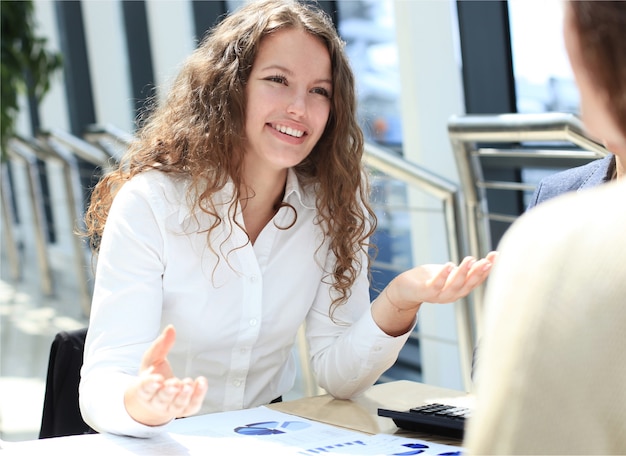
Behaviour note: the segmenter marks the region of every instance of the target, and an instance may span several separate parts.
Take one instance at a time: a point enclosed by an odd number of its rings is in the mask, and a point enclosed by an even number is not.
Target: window
[[[337,4],[339,20],[338,29],[342,39],[346,41],[346,51],[356,78],[359,116],[366,140],[390,146],[399,146],[402,141],[399,71],[394,19],[393,0],[338,0]]]
[[[521,113],[560,112],[578,113],[579,97],[564,45],[562,29],[563,15],[562,0],[545,0],[540,3],[523,0],[508,0],[514,73],[517,98],[517,110]]]

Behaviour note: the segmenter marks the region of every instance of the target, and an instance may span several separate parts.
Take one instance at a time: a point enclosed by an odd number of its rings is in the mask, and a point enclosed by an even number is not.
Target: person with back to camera
[[[368,188],[362,164],[363,138],[356,119],[354,79],[333,23],[319,9],[294,1],[269,0],[249,3],[217,25],[185,63],[166,100],[151,114],[116,170],[105,176],[95,187],[86,219],[88,235],[98,255],[94,295],[80,384],[80,409],[86,422],[97,431],[146,437],[162,431],[173,418],[196,414],[239,409],[268,404],[290,390],[296,377],[292,350],[298,328],[305,322],[311,362],[320,386],[337,398],[350,398],[371,386],[394,361],[415,323],[422,302],[443,303],[457,300],[486,280],[496,253],[482,259],[466,258],[459,264],[423,265],[398,274],[370,306],[368,240],[375,228],[375,217],[368,203]]]
[[[609,142],[605,139],[598,140],[611,152],[604,157],[594,160],[587,164],[562,171],[543,178],[536,187],[526,210],[529,210],[542,203],[562,194],[590,189],[605,183],[614,181],[623,177],[625,173],[624,166],[626,162],[626,145],[615,142]],[[474,347],[472,362],[472,379],[476,380],[481,354],[480,343]]]
[[[535,190],[527,209],[531,209],[540,203],[567,192],[585,190],[623,177],[625,173],[624,166],[626,159],[626,145],[601,138],[598,139],[611,152],[604,157],[593,161],[585,165],[562,171],[542,179]],[[614,93],[615,83],[612,83],[606,87],[609,93]],[[605,68],[608,74],[603,77],[607,78],[612,77],[613,68]],[[592,121],[595,123],[604,122],[599,118]],[[591,125],[587,129],[595,130],[595,126]],[[591,119],[587,119],[587,124],[591,123]]]
[[[626,159],[626,146],[615,143],[608,143],[604,140],[600,140],[608,150],[612,152],[603,157],[592,161],[584,165],[562,171],[546,177],[541,180],[534,191],[527,209],[529,210],[542,203],[562,194],[590,189],[602,184],[620,179],[624,176],[624,163]],[[472,364],[472,378],[475,379],[480,359],[480,347],[478,344],[474,349]]]
[[[468,422],[463,444],[471,454],[626,454],[626,353],[623,348],[626,331],[626,270],[622,264],[626,254],[626,212],[623,207],[626,196],[626,180],[618,179],[593,189],[565,194],[539,205],[519,218],[506,233],[499,247],[499,257],[485,290],[486,326],[482,344],[476,393],[476,408]],[[626,1],[565,1],[564,36],[567,50],[581,98],[582,120],[591,135],[601,139],[622,163],[626,157],[626,41],[622,38],[626,25]]]

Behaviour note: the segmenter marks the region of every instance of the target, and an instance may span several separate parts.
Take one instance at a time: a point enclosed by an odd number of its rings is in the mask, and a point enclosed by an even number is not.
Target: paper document
[[[93,456],[98,455],[144,455],[148,456],[173,455],[271,455],[362,455],[461,455],[463,451],[461,447],[437,444],[430,442],[384,434],[370,435],[325,424],[280,412],[264,407],[204,415],[174,421],[168,428],[168,432],[150,439],[141,439],[101,434],[57,438],[16,443],[3,442],[2,456],[17,454],[62,454],[69,455],[76,454]]]

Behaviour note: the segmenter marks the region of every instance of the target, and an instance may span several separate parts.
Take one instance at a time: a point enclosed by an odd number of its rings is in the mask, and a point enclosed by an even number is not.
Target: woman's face
[[[300,29],[293,28],[278,31],[264,38],[261,42],[246,87],[247,106],[245,127],[246,141],[245,162],[247,168],[259,172],[263,170],[282,171],[298,164],[308,156],[324,131],[330,113],[332,90],[332,71],[328,50],[321,40]]]
[[[626,158],[626,139],[622,135],[615,120],[608,109],[610,101],[608,94],[596,85],[591,77],[590,69],[586,67],[588,61],[582,51],[578,33],[574,19],[574,15],[568,2],[566,2],[564,25],[564,37],[565,45],[580,94],[580,107],[582,120],[588,133],[604,144],[611,151]]]

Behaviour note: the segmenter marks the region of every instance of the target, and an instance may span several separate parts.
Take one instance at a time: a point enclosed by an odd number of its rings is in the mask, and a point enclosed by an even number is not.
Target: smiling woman
[[[421,303],[455,302],[485,280],[494,258],[467,258],[460,264],[421,265],[397,276],[372,304],[369,300],[369,239],[377,223],[368,200],[368,184],[362,163],[363,136],[357,122],[354,78],[332,20],[308,2],[289,0],[251,1],[217,25],[185,63],[166,100],[152,111],[117,169],[105,176],[94,189],[86,218],[87,234],[98,256],[94,293],[80,386],[81,409],[86,422],[97,431],[142,436],[161,432],[174,417],[252,407],[276,401],[293,387],[296,373],[292,350],[299,327],[305,322],[310,361],[320,386],[337,398],[349,398],[369,388],[393,363],[414,326]]]
[[[301,163],[311,152],[323,133],[330,115],[330,95],[332,91],[332,77],[329,53],[323,41],[298,27],[275,32],[261,42],[246,88],[247,105],[245,127],[246,139],[243,163],[243,174],[246,185],[242,205],[243,218],[249,238],[254,243],[260,232],[275,213],[282,200],[287,170]]]

